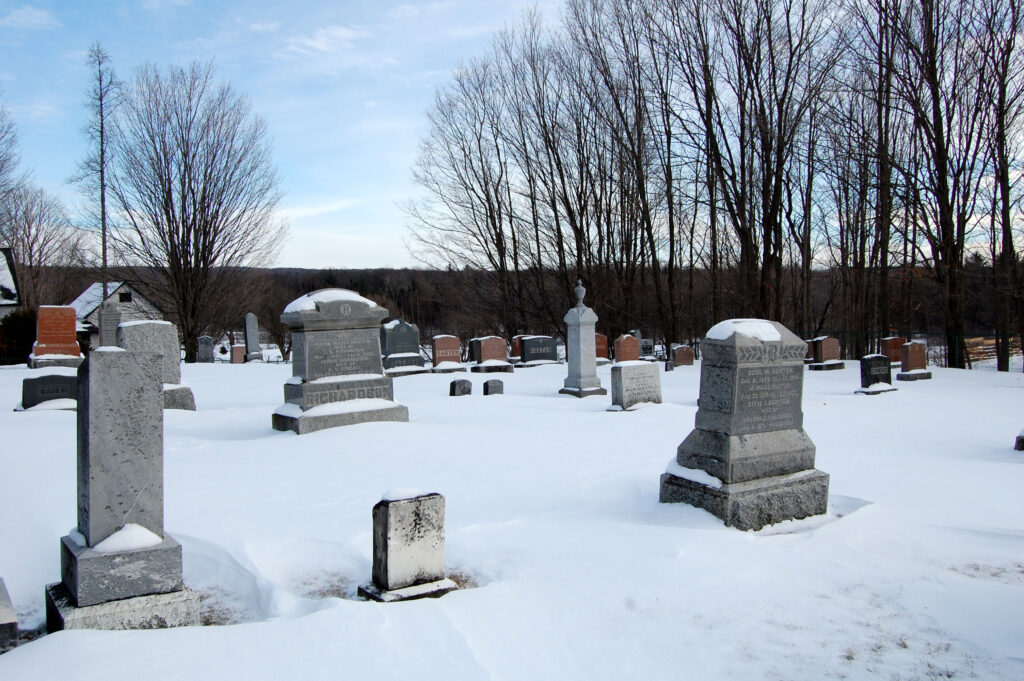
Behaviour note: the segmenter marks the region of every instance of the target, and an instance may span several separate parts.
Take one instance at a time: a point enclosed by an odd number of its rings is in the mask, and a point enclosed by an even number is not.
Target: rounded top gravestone
[[[350,290],[342,289],[320,289],[296,299],[287,306],[280,317],[281,321],[291,329],[322,330],[362,328],[377,327],[388,314],[388,310]]]

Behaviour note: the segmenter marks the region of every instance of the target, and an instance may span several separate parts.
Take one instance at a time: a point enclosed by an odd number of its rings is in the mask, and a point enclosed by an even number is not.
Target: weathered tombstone
[[[440,373],[465,372],[466,368],[461,365],[461,345],[457,336],[447,335],[437,335],[432,338],[433,372]]]
[[[693,366],[695,357],[693,348],[689,346],[676,346],[673,350],[673,356],[672,361],[675,366]]]
[[[911,381],[931,379],[933,375],[927,369],[927,352],[924,343],[913,341],[903,345],[901,351],[901,370],[896,377],[898,381]]]
[[[472,385],[471,381],[464,379],[451,380],[449,396],[462,396],[471,395],[472,391]]]
[[[640,357],[639,348],[639,342],[634,336],[624,334],[615,339],[614,346],[615,362],[637,361]]]
[[[583,303],[586,291],[580,279],[573,291],[578,299],[576,305],[566,313],[563,319],[567,326],[566,357],[568,365],[568,374],[559,393],[572,395],[580,398],[593,395],[603,395],[607,394],[596,374],[596,360],[597,352],[595,348],[597,337],[594,330],[598,318],[595,312]],[[607,339],[605,338],[605,353],[607,353]]]
[[[610,363],[608,352],[608,339],[606,335],[598,333],[595,333],[595,350],[596,366],[603,366]]]
[[[245,346],[240,344],[231,345],[231,351],[230,364],[241,364],[245,362]]]
[[[121,313],[117,302],[113,300],[107,300],[100,306],[99,315],[99,342],[100,346],[117,346],[117,330],[121,320]]]
[[[865,394],[872,395],[897,390],[891,384],[891,365],[887,356],[879,354],[873,354],[862,357],[860,361],[861,388],[855,391],[858,394]]]
[[[640,356],[649,358],[654,356],[655,348],[654,340],[650,338],[643,338],[639,342],[640,344],[639,348]]]
[[[214,363],[214,340],[211,336],[203,335],[198,338],[197,353],[196,359],[197,363]]]
[[[526,367],[538,366],[544,364],[558,363],[557,342],[549,336],[526,336],[521,339],[520,345],[521,353],[521,366]]]
[[[245,315],[244,321],[245,335],[245,353],[244,362],[262,361],[262,352],[259,337],[259,329],[257,317],[254,313],[250,312]]]
[[[505,339],[497,336],[490,336],[477,339],[478,362],[471,367],[471,371],[480,373],[501,372],[513,372],[513,367],[507,360],[507,347]]]
[[[346,289],[322,289],[293,300],[284,310],[280,320],[291,329],[293,375],[284,385],[285,404],[274,411],[271,424],[275,430],[292,430],[300,435],[326,428],[375,421],[408,421],[408,408],[394,402],[392,378],[384,375],[381,359],[379,329],[381,320],[388,315],[388,310]]]
[[[828,499],[828,475],[814,469],[815,447],[802,428],[803,358],[807,344],[777,322],[762,320],[728,320],[710,328],[702,345],[701,387],[694,429],[682,443],[661,478],[660,502],[682,502],[705,509],[729,525],[743,530],[756,529],[785,520],[825,513]]]
[[[813,362],[808,365],[808,369],[817,371],[828,370],[836,370],[845,368],[845,362],[840,360],[840,345],[837,338],[825,336],[814,338],[812,344],[813,358]]]
[[[497,395],[503,394],[503,381],[499,379],[491,379],[484,382],[483,387],[483,392],[484,396]]]
[[[195,399],[190,387],[181,383],[180,361],[181,363],[180,347],[176,327],[169,321],[134,321],[122,323],[118,328],[117,339],[118,346],[130,352],[156,352],[161,356],[160,367],[160,375],[165,409],[195,410]]]
[[[889,336],[881,339],[879,353],[887,356],[891,363],[900,363],[902,346],[906,343],[906,339],[901,336]]]
[[[22,379],[22,400],[20,406],[20,410],[26,410],[43,403],[58,400],[69,400],[63,408],[74,409],[75,405],[70,402],[77,400],[77,375],[72,373],[48,373],[43,375]]]
[[[445,576],[445,501],[443,496],[435,493],[409,496],[400,492],[387,495],[373,507],[373,554],[372,583],[359,587],[358,593],[365,598],[382,602],[388,602],[427,597],[437,597],[458,588],[456,583]]]
[[[183,588],[181,545],[163,530],[163,429],[160,356],[155,353],[128,352],[111,347],[92,352],[78,371],[78,519],[76,529],[61,539],[61,582],[47,586],[45,591],[48,631],[76,628],[111,629],[140,629],[199,625],[199,595]]]
[[[31,368],[40,368],[53,366],[78,367],[83,359],[76,337],[77,318],[75,309],[70,306],[44,306],[38,307],[37,318],[37,332],[29,364]]]
[[[382,354],[384,355],[383,364],[386,373],[393,376],[427,372],[430,370],[423,367],[424,361],[420,353],[420,345],[419,330],[417,326],[402,320],[394,320],[381,327]]]
[[[612,366],[611,371],[612,405],[608,411],[618,411],[629,410],[640,404],[654,403],[660,404],[662,400],[660,372],[657,364],[644,361],[632,361],[627,363],[618,362]]]
[[[0,578],[0,654],[12,648],[17,644],[18,634],[18,628],[16,616],[10,597],[5,584],[2,578]]]

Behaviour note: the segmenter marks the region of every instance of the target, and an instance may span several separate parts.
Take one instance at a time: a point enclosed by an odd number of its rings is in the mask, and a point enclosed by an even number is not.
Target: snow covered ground
[[[694,423],[700,366],[662,374],[665,403],[626,413],[605,412],[611,398],[558,395],[567,368],[551,364],[504,375],[505,395],[483,397],[482,383],[496,375],[415,375],[395,379],[396,400],[409,407],[410,422],[365,424],[302,435],[271,430],[271,413],[281,402],[289,365],[183,365],[183,379],[194,391],[198,412],[165,412],[165,528],[184,545],[185,582],[204,597],[204,619],[218,626],[134,632],[70,631],[41,637],[0,656],[2,681],[182,679],[587,679],[1024,679],[1024,454],[1011,449],[1024,423],[1024,375],[935,369],[931,381],[898,384],[898,393],[858,397],[858,364],[849,361],[845,370],[805,373],[805,429],[817,446],[817,467],[831,475],[829,514],[746,533],[731,529],[700,509],[658,503],[659,476]],[[75,413],[49,410],[14,413],[26,368],[1,368],[0,381],[0,567],[23,627],[42,626],[44,584],[59,580],[59,540],[76,522]],[[371,579],[371,507],[386,490],[408,487],[443,493],[447,500],[447,564],[454,579],[473,586],[437,599],[385,605],[355,600],[355,588]],[[467,378],[475,384],[472,397],[447,398],[452,378]],[[609,366],[597,373],[609,388]]]

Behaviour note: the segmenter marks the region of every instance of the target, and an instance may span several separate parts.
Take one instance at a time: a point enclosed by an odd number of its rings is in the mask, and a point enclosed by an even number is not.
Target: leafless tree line
[[[1024,291],[1020,256],[1024,60],[1016,40],[1021,27],[1021,0],[731,0],[569,0],[558,26],[547,25],[536,13],[496,36],[489,53],[466,62],[436,95],[414,174],[426,192],[409,209],[418,256],[430,264],[487,272],[494,326],[508,333],[558,328],[577,276],[584,279],[602,322],[615,333],[638,325],[670,341],[699,336],[712,323],[732,315],[776,318],[807,337],[823,331],[844,330],[851,355],[871,351],[877,339],[894,331],[910,332],[924,286],[914,278],[923,271],[939,285],[950,366],[965,366],[965,262],[984,257],[998,302],[994,330],[1000,339],[999,368],[1006,368],[1009,333],[1024,336]]]

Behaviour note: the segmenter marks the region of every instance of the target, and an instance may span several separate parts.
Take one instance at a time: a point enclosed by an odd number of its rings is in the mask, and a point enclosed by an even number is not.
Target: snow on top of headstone
[[[284,309],[284,313],[291,313],[305,311],[315,311],[317,302],[345,301],[362,303],[370,307],[377,307],[376,303],[352,291],[344,289],[324,289],[304,295],[293,301]]]
[[[126,350],[118,346],[101,346],[94,349],[93,352],[125,352]]]
[[[752,338],[765,342],[781,340],[781,335],[770,321],[759,319],[731,319],[719,323],[709,329],[706,335],[706,339],[725,340],[735,334]]]
[[[398,319],[396,319],[383,324],[382,326],[387,329],[393,329],[397,327],[402,321]]]
[[[448,334],[440,334],[432,337],[433,339],[450,338],[457,338],[456,336]]]
[[[160,544],[163,540],[160,536],[146,528],[134,523],[129,523],[99,543],[93,549],[98,553],[113,553],[146,548]]]
[[[887,359],[887,355],[876,353],[872,353],[874,354],[868,354],[863,356],[862,359],[878,358],[882,358]]]
[[[128,327],[142,325],[152,324],[171,325],[172,322],[164,320],[137,320],[124,322],[119,323],[118,327]]]
[[[383,494],[380,501],[396,501],[410,499],[428,494],[428,493],[415,488],[397,488],[388,491]]]

